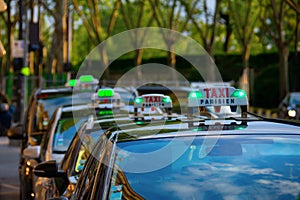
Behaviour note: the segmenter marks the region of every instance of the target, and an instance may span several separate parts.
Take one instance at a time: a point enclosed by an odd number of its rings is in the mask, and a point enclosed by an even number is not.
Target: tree
[[[0,40],[3,41],[5,52],[6,53],[2,60],[2,69],[0,75],[4,75],[5,74],[9,71],[13,71],[12,59],[11,50],[11,45],[14,38],[15,29],[16,23],[17,23],[19,19],[17,16],[18,16],[16,12],[15,15],[12,15],[11,10],[12,12],[12,7],[16,7],[17,3],[17,1],[10,0],[5,2],[7,2],[7,8],[5,12],[1,12],[0,16],[4,24],[5,30],[5,36],[2,38],[7,40]]]
[[[215,39],[216,33],[217,22],[219,17],[220,9],[220,4],[221,0],[216,0],[215,3],[215,7],[213,11],[209,10],[207,3],[207,0],[194,0],[189,3],[184,0],[180,0],[183,5],[184,5],[186,13],[191,20],[196,30],[200,37],[205,50],[206,50],[211,57],[213,57],[213,47]]]
[[[243,1],[237,0],[229,0],[229,10],[231,14],[231,23],[233,27],[233,30],[242,48],[242,55],[244,70],[242,78],[242,88],[247,91],[248,96],[250,95],[249,78],[249,61],[251,45],[253,34],[258,21],[261,10],[259,4],[254,1],[250,0]]]
[[[167,28],[173,30],[181,32],[185,31],[186,28],[189,20],[189,18],[184,16],[183,13],[184,5],[178,0],[169,0],[165,1],[153,0],[149,0],[150,3],[153,11],[153,15],[156,22],[159,27]],[[168,35],[163,34],[163,36],[164,40],[167,45],[169,50],[168,53],[168,62],[169,66],[175,68],[176,62],[176,56],[174,52],[174,45],[176,38],[173,37],[172,34]]]
[[[272,0],[268,1],[261,1],[260,4],[264,9],[262,13],[261,19],[262,25],[262,29],[274,42],[278,50],[279,56],[280,92],[280,96],[281,100],[289,91],[289,82],[288,65],[289,47],[295,36],[296,22],[295,12],[292,9],[285,1],[277,0]]]
[[[149,11],[150,7],[147,3],[149,2],[142,0],[137,0],[133,1],[125,0],[125,1],[121,3],[121,12],[122,18],[127,29],[131,29],[143,27],[148,27],[152,25],[153,21],[153,13],[149,16],[147,16],[147,12],[145,11]],[[137,44],[143,44],[145,36],[148,33],[144,32],[138,37],[133,36],[131,33],[130,38],[133,44],[133,46],[137,46]],[[136,49],[135,52],[134,61],[134,65],[137,66],[141,65],[142,61],[142,59],[143,49]],[[139,71],[138,73],[138,77],[142,77]]]
[[[121,4],[121,0],[109,1],[110,0],[102,1],[98,2],[97,0],[90,0],[86,1],[72,0],[75,10],[88,32],[89,36],[91,40],[95,45],[99,44],[108,38],[113,32],[118,15],[119,9]],[[102,60],[101,59],[103,66],[108,66],[109,61],[107,55],[105,48],[99,49]],[[106,17],[109,17],[108,24],[105,24]],[[107,68],[107,75],[109,75],[109,71]],[[110,6],[111,3],[114,6]]]
[[[300,21],[300,0],[296,3],[295,1],[291,0],[285,0],[288,5],[293,9],[295,10],[296,14],[296,23],[295,34],[294,45],[295,61],[295,67],[296,71],[298,71],[300,67],[299,63],[298,50],[299,37]],[[294,73],[295,79],[294,77],[294,81],[292,84],[292,89],[293,91],[297,90],[298,84],[298,82],[297,73]]]
[[[55,74],[57,71],[60,80],[64,71],[64,48],[66,48],[64,45],[64,35],[66,34],[64,28],[64,22],[66,19],[67,8],[68,0],[61,0],[47,1],[39,0],[39,2],[47,12],[52,18],[54,21],[54,28],[53,30],[51,43],[50,52],[48,55],[48,62],[46,70],[48,75],[51,72]]]

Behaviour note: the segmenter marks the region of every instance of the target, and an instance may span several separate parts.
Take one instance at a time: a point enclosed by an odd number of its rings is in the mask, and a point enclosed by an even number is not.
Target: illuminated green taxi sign
[[[98,97],[113,97],[114,95],[114,91],[111,89],[99,89],[98,92]]]
[[[188,102],[188,106],[190,107],[207,106],[239,106],[248,105],[248,101],[246,92],[245,91],[240,89],[236,89],[233,87],[222,87],[218,86],[220,87],[212,87],[202,88],[197,91],[194,91],[189,94]]]
[[[113,115],[113,111],[111,110],[101,110],[98,112],[98,116],[111,115]]]
[[[92,83],[94,81],[94,77],[91,75],[83,75],[79,77],[79,81],[82,83]]]

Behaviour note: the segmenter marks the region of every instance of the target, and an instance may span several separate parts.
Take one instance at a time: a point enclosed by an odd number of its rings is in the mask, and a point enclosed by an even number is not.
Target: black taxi
[[[20,153],[19,171],[20,179],[20,199],[34,199],[34,195],[32,181],[32,172],[33,166],[29,164],[35,160],[30,158],[35,156],[35,155],[28,157],[24,154],[29,146],[37,149],[41,142],[42,138],[44,134],[47,130],[49,122],[55,110],[59,106],[64,105],[72,103],[86,103],[91,102],[91,94],[95,92],[95,88],[99,87],[96,82],[86,75],[81,77],[77,82],[77,86],[73,85],[69,85],[68,87],[39,88],[33,91],[31,95],[29,100],[28,105],[24,114],[24,122],[22,127],[12,132],[9,136],[10,138],[22,140],[21,144]],[[78,86],[81,84],[85,85],[84,91]]]
[[[64,157],[60,163],[54,160],[44,162],[36,166],[34,170],[34,174],[40,177],[54,178],[55,183],[52,188],[48,188],[47,193],[48,197],[58,197],[56,196],[70,197],[73,193],[82,169],[85,164],[88,157],[96,144],[96,141],[100,138],[107,138],[103,133],[108,129],[115,126],[121,126],[126,124],[126,126],[139,124],[138,125],[142,127],[145,121],[149,122],[154,119],[160,120],[168,114],[170,118],[172,106],[171,98],[169,96],[157,94],[149,94],[138,97],[135,99],[134,110],[133,114],[129,111],[133,110],[126,107],[118,107],[118,104],[108,104],[115,102],[111,98],[107,98],[107,96],[112,96],[113,90],[107,88],[105,89],[99,89],[98,93],[94,94],[97,96],[105,96],[105,98],[98,98],[95,102],[101,110],[97,112],[102,114],[101,115],[95,116],[90,116],[88,120],[82,125],[75,135]],[[141,106],[140,104],[147,98],[155,99],[156,104],[150,107],[154,109],[146,109],[150,106]],[[128,109],[127,112],[123,109]],[[159,98],[162,101],[158,101]],[[123,105],[121,102],[119,105]]]
[[[190,113],[184,118],[174,118],[150,123],[139,127],[139,123],[132,125],[117,126],[107,130],[97,143],[87,161],[79,179],[71,199],[229,199],[298,199],[300,192],[300,125],[295,122],[264,118],[247,112],[246,98],[244,91],[228,88],[229,93],[223,92],[220,100],[218,94],[209,97],[209,92],[190,101],[190,108],[205,106],[216,106],[215,111],[222,110],[218,107],[227,106],[232,107],[236,112],[236,106],[241,107],[239,116],[235,113],[224,117],[201,117],[202,109],[198,109],[199,114]]]

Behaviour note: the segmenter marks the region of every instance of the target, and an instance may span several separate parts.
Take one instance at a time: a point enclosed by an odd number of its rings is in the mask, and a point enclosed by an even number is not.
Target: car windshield
[[[111,181],[111,185],[109,194],[111,199],[115,198],[122,199],[213,199],[298,199],[300,192],[300,141],[299,136],[265,136],[245,135],[240,136],[198,137],[183,137],[134,141],[119,142]]]
[[[90,95],[74,94],[73,97],[71,93],[59,93],[61,94],[56,94],[52,95],[44,94],[43,98],[38,98],[37,110],[35,113],[35,119],[34,128],[35,132],[46,130],[49,121],[54,112],[55,109],[59,106],[63,105],[72,104],[72,102],[75,104],[86,103],[91,102],[91,97]]]
[[[62,94],[53,98],[54,97],[50,98],[40,99],[39,102],[44,105],[44,111],[48,113],[50,119],[54,111],[58,106],[70,104],[78,104],[87,103],[91,102],[91,95],[90,95],[83,93],[78,93],[73,95],[69,93],[64,95]]]
[[[53,153],[62,153],[62,154],[66,152],[73,138],[76,133],[77,129],[87,118],[88,117],[76,118],[70,117],[66,117],[59,120],[54,134],[53,145]]]

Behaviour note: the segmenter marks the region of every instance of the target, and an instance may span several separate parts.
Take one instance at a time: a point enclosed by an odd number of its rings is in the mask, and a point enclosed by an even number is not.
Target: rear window
[[[59,94],[41,94],[37,96],[38,100],[36,104],[35,111],[34,109],[31,113],[33,118],[32,125],[31,124],[32,129],[30,132],[31,135],[35,141],[36,144],[40,144],[42,138],[42,134],[47,130],[49,122],[56,108],[63,105],[89,103],[91,102],[91,93],[80,93],[76,94],[68,93],[61,93]]]
[[[250,136],[202,137],[184,137],[125,142],[119,143],[115,164],[111,181],[110,198],[127,199],[133,198],[138,199],[251,199],[298,199],[300,191],[300,141],[299,136]]]

